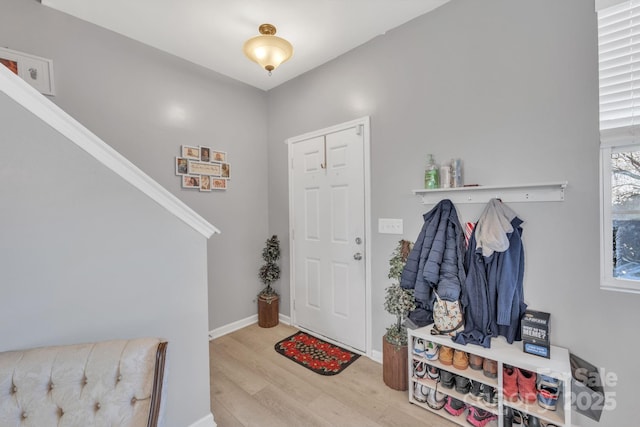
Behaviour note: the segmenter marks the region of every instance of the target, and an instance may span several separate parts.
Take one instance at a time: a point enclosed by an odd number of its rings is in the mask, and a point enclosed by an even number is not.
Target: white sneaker
[[[414,376],[418,378],[425,378],[427,374],[427,367],[425,363],[424,362],[414,361]]]
[[[414,396],[415,400],[424,403],[427,401],[427,394],[430,389],[427,387],[419,383],[414,383]]]
[[[438,410],[442,409],[446,403],[446,395],[439,392],[435,389],[428,389],[428,393],[426,401],[427,405],[433,409]]]
[[[420,338],[416,338],[415,341],[413,351],[416,355],[424,356],[425,349],[426,345],[424,340]]]
[[[424,356],[425,357],[430,360],[434,360],[438,358],[439,349],[439,345],[434,343],[430,341],[427,341],[425,345]]]

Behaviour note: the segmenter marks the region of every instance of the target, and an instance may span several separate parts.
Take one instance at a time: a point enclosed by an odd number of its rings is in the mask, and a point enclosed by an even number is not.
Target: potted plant
[[[385,310],[396,316],[396,321],[387,328],[387,332],[383,338],[383,379],[386,385],[397,390],[408,390],[408,365],[407,342],[407,332],[406,327],[403,323],[408,313],[416,308],[413,289],[403,289],[399,283],[402,272],[408,256],[412,248],[412,243],[405,240],[400,240],[389,261],[390,267],[388,277],[395,281],[386,290],[386,294],[384,306]]]
[[[276,326],[279,322],[279,296],[271,285],[280,278],[280,268],[277,263],[280,256],[280,244],[277,236],[275,235],[268,239],[262,252],[262,257],[265,262],[261,267],[258,275],[261,281],[265,286],[258,295],[258,326],[267,328]]]

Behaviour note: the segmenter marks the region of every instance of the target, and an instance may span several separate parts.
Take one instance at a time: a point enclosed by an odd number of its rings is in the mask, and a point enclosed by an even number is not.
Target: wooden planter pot
[[[267,328],[275,327],[279,322],[279,296],[275,295],[273,296],[266,296],[260,295],[258,298],[258,323],[260,327]]]
[[[404,391],[408,389],[408,360],[407,345],[398,347],[388,342],[385,335],[383,338],[383,380],[386,385],[392,389]]]

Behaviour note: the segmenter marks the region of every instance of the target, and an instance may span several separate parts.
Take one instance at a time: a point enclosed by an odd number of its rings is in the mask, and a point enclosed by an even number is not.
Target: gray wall
[[[632,326],[640,323],[639,296],[599,290],[597,26],[593,2],[581,0],[552,1],[453,0],[446,5],[269,92],[269,229],[288,242],[286,138],[364,116],[371,115],[372,215],[374,221],[371,258],[373,267],[373,348],[381,351],[381,338],[392,319],[383,309],[384,289],[387,285],[388,259],[400,237],[415,240],[421,226],[421,215],[428,210],[409,190],[422,187],[427,153],[433,153],[438,161],[463,158],[467,183],[494,185],[568,180],[566,199],[563,203],[520,203],[510,205],[523,220],[526,256],[525,299],[531,308],[552,312],[552,342],[618,375],[618,384],[607,391],[616,393],[617,411],[604,413],[600,425],[629,425],[637,407],[635,390],[640,371],[635,360],[640,346],[631,336]],[[382,235],[376,232],[377,217],[404,219],[404,236]],[[462,221],[475,221],[484,205],[458,205]],[[587,419],[577,418],[580,425],[596,424]]]
[[[256,314],[255,296],[261,288],[257,275],[262,247],[268,235],[267,230],[266,93],[98,27],[41,5],[35,0],[0,0],[0,46],[53,59],[56,93],[53,101],[223,232],[208,242],[209,330]],[[228,153],[232,177],[227,192],[201,193],[195,190],[180,189],[180,179],[175,176],[174,160],[181,144],[209,146]]]
[[[0,211],[0,295],[0,351],[45,346],[149,336],[160,337],[169,341],[163,418],[166,426],[187,426],[210,414],[207,323],[206,238],[142,193],[6,96],[0,93],[0,121],[2,129],[0,140],[0,192],[3,202]]]

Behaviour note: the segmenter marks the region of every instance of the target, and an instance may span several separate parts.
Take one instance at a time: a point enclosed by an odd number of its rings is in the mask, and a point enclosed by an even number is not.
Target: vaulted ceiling
[[[261,89],[268,90],[310,70],[416,17],[435,9],[450,0],[90,0],[40,0],[43,4],[105,28]],[[277,27],[277,35],[290,41],[294,47],[294,56],[275,70],[271,76],[243,55],[242,46],[246,40],[258,34],[258,26],[269,22]]]

